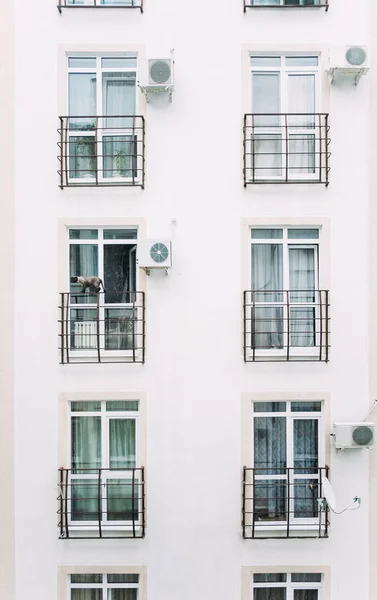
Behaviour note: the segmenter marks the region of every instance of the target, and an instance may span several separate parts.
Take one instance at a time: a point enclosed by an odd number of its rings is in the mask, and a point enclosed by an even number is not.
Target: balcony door
[[[321,323],[319,311],[321,305],[318,288],[318,245],[319,229],[310,229],[278,228],[274,229],[251,229],[251,286],[253,301],[251,308],[251,347],[262,353],[274,352],[276,354],[286,355],[288,348],[294,355],[309,354],[317,351]]]
[[[316,114],[318,102],[317,98],[318,56],[305,57],[295,56],[251,56],[252,106],[253,120],[250,128],[251,140],[251,167],[256,179],[265,180],[272,179],[307,180],[318,178],[319,174],[318,158],[320,154],[321,123],[320,116]]]

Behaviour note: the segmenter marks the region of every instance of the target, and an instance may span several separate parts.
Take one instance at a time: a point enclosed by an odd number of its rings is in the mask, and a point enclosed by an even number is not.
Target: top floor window
[[[322,586],[322,574],[313,572],[309,573],[298,572],[300,573],[255,573],[253,577],[253,600],[319,600]]]
[[[250,59],[251,73],[251,101],[252,113],[245,115],[244,128],[244,183],[289,183],[293,182],[328,183],[328,114],[318,112],[319,103],[319,57],[314,55],[251,55]]]
[[[58,9],[61,14],[63,8],[73,8],[77,7],[86,8],[140,8],[141,12],[143,12],[143,4],[142,0],[58,0]]]
[[[66,185],[121,184],[143,185],[144,157],[144,118],[137,115],[136,88],[137,56],[124,55],[122,56],[68,56],[68,116],[60,118],[60,136],[61,188]]]
[[[326,12],[328,10],[329,0],[244,0],[244,13],[246,10],[246,8],[261,7],[277,8],[282,7],[289,8],[322,7],[326,8]]]

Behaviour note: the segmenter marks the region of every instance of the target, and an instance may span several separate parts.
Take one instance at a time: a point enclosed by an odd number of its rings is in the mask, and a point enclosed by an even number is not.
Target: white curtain
[[[309,475],[304,479],[296,479],[294,485],[294,516],[297,518],[312,518],[318,516],[318,506],[317,502],[318,494],[318,479],[311,479],[310,475],[318,475],[318,419],[294,419],[293,424],[294,467],[294,475]]]
[[[286,600],[286,588],[254,588],[254,600]],[[301,600],[303,599],[298,599]]]
[[[71,600],[107,600],[103,598],[102,589],[71,589]]]
[[[283,346],[283,311],[282,304],[283,298],[282,293],[278,291],[283,289],[283,269],[282,244],[252,244],[252,281],[251,279],[252,290],[256,291],[255,298],[255,303],[262,303],[265,305],[271,303],[282,303],[279,305],[263,306],[255,307],[254,312],[251,316],[252,336],[252,347],[260,348],[278,348]]]
[[[298,303],[302,306],[290,307],[290,346],[297,347],[315,346],[315,330],[316,326],[315,313],[315,252],[314,248],[301,248],[289,247],[289,254],[290,303]]]
[[[101,465],[101,421],[100,417],[72,417],[71,433],[72,437],[71,461],[72,475],[80,474],[93,475],[93,477],[84,479],[72,477],[71,482],[71,514],[72,520],[78,521],[82,520],[86,521],[97,520],[98,516],[98,498],[97,473]]]
[[[135,444],[135,419],[110,419],[109,424],[109,435],[110,469],[123,469],[132,468],[136,467],[135,458],[136,449]],[[138,487],[136,478],[134,488],[132,485],[132,476],[125,479],[109,479],[107,485],[107,516],[109,520],[129,520],[137,518],[138,510]]]
[[[290,176],[293,177],[315,172],[315,139],[316,135],[315,98],[315,74],[310,74],[306,75],[290,74],[288,77],[288,113],[306,113],[302,115],[290,115],[288,118],[288,142]],[[311,129],[311,133],[307,133],[307,129]]]
[[[252,76],[252,105],[253,113],[261,113],[260,115],[256,114],[254,118],[254,128],[251,129],[251,137],[252,167],[254,170],[255,177],[261,179],[281,175],[282,157],[282,144],[281,133],[279,128],[280,122],[280,118],[276,113],[280,112],[280,73],[260,73],[254,72]]]
[[[69,115],[76,117],[92,117],[96,115],[96,75],[93,73],[69,73]],[[70,119],[71,129],[82,129],[86,130],[92,128],[94,123],[92,119]]]
[[[103,98],[103,114],[108,117],[114,116],[118,118],[106,118],[104,128],[123,128],[132,127],[132,119],[119,118],[122,115],[135,115],[135,106],[136,84],[135,73],[103,73],[103,80],[102,90]]]

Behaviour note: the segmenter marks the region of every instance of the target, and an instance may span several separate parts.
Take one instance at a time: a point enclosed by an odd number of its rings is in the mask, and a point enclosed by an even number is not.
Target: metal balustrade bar
[[[329,149],[330,141],[329,134],[328,113],[251,113],[244,115],[243,136],[243,170],[244,186],[251,184],[284,183],[329,184],[329,178],[330,168],[329,164],[330,154]]]
[[[59,315],[59,352],[61,364],[106,363],[117,363],[122,362],[145,363],[145,293],[140,291],[128,292],[107,291],[96,294],[84,293],[79,294],[67,292],[60,294]]]
[[[143,116],[127,115],[93,116],[69,116],[59,117],[58,140],[59,153],[58,158],[59,166],[58,171],[60,188],[71,187],[118,186],[135,186],[144,188],[145,178],[145,124]]]
[[[243,350],[245,362],[274,361],[329,361],[330,335],[329,290],[246,290],[243,295]]]
[[[242,494],[242,534],[244,539],[301,538],[327,538],[329,531],[329,511],[327,506],[321,511],[317,499],[322,497],[322,490],[323,478],[329,476],[329,467],[264,468],[253,468],[243,467]]]
[[[293,8],[299,9],[304,8],[325,8],[326,11],[328,11],[329,5],[329,0],[274,0],[253,0],[244,0],[244,13],[249,8],[277,8],[281,9],[288,8],[286,9]]]
[[[98,469],[80,468],[70,469],[60,468],[58,472],[58,523],[60,539],[77,538],[116,538],[123,537],[140,538],[145,536],[145,488],[144,467],[123,469]]]
[[[143,11],[143,0],[58,0],[57,8],[61,15],[63,8],[98,8],[102,9],[121,8],[139,8],[142,13]]]

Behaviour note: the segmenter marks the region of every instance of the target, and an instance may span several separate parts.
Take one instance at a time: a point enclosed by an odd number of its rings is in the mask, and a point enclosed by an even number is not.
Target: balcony
[[[111,292],[94,294],[82,293],[61,293],[59,309],[59,351],[61,364],[106,363],[144,363],[145,357],[145,292]]]
[[[276,183],[285,184],[329,184],[329,161],[330,155],[329,148],[330,140],[329,135],[328,114],[322,113],[313,114],[301,113],[254,113],[244,115],[243,138],[243,165],[244,185]]]
[[[329,467],[281,468],[251,468],[243,467],[242,496],[242,533],[244,539],[301,538],[328,538],[329,511],[327,507],[320,511],[317,499],[322,497],[322,485],[324,477],[328,477]]]
[[[110,8],[139,8],[143,13],[143,0],[58,0],[57,8],[61,14],[63,8],[99,8],[103,9]]]
[[[142,538],[145,534],[145,490],[144,467],[124,469],[59,469],[58,474],[59,503],[58,516],[59,539],[75,538]]]
[[[244,13],[249,8],[300,8],[324,8],[327,12],[329,5],[329,0],[244,0]]]
[[[292,291],[275,290],[261,291],[244,291],[243,300],[243,324],[244,362],[273,361],[316,361],[329,362],[329,339],[330,329],[329,306],[329,292],[325,290],[296,290]]]
[[[58,171],[60,188],[69,187],[116,186],[138,186],[144,189],[145,169],[145,130],[144,117],[123,115],[119,116],[79,116],[59,117],[58,141],[59,153],[58,157],[59,165]]]

